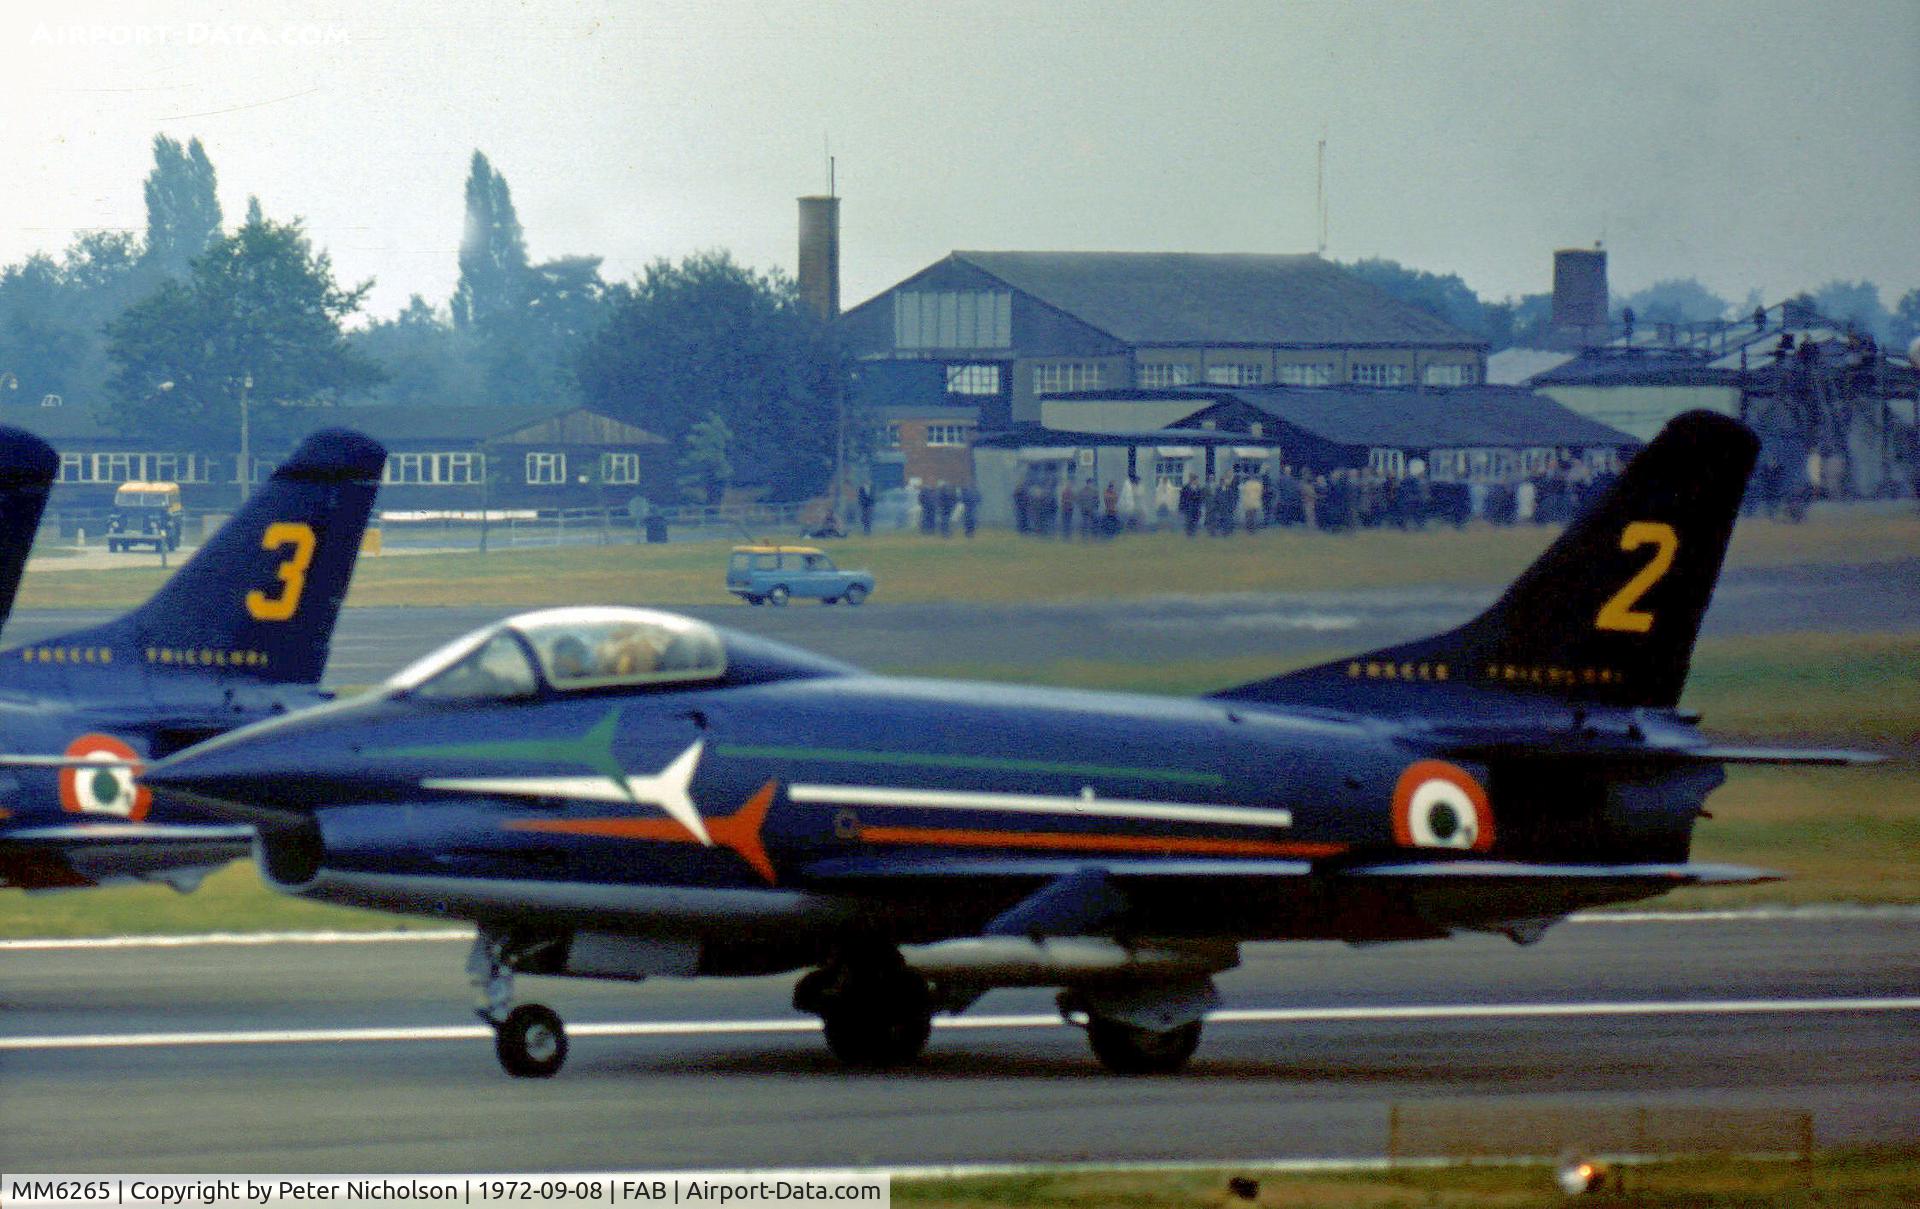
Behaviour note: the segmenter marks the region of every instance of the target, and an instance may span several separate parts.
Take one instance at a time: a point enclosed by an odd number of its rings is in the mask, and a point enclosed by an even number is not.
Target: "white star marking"
[[[651,775],[629,775],[620,783],[603,776],[510,777],[490,778],[432,778],[421,780],[422,788],[509,796],[520,796],[655,806],[680,823],[706,847],[714,844],[688,791],[705,743],[697,740],[659,772]]]

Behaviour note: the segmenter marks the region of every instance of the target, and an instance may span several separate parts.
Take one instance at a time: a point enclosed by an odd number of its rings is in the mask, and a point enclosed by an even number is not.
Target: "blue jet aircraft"
[[[514,973],[636,980],[655,975],[755,975],[802,969],[794,1006],[822,1018],[828,1046],[851,1065],[888,1066],[918,1055],[936,1012],[960,1012],[993,987],[1059,987],[1062,1015],[1086,1028],[1094,1054],[1117,1072],[1171,1072],[1187,1060],[1241,942],[1310,939],[1379,942],[1494,931],[1525,944],[1569,912],[1697,884],[1766,880],[1763,870],[1689,863],[1690,836],[1728,762],[1850,762],[1853,753],[1741,749],[1712,743],[1676,704],[1757,446],[1743,425],[1697,412],[1677,419],[1487,612],[1451,632],[1192,700],[884,677],[673,614],[626,608],[571,608],[524,614],[467,636],[402,672],[380,692],[236,732],[158,764],[145,782],[261,828],[261,871],[277,890],[322,901],[469,920],[479,927],[469,966],[503,1066],[517,1076],[553,1075],[568,1052],[561,1019],[540,1004],[511,1005]]]
[[[189,891],[211,870],[249,852],[252,829],[157,801],[135,778],[143,764],[225,731],[326,700],[316,688],[386,456],[380,445],[350,430],[329,430],[311,436],[254,496],[143,607],[103,625],[0,652],[0,886],[50,890],[155,880]],[[16,429],[0,429],[0,620],[11,604],[60,459],[42,440]]]

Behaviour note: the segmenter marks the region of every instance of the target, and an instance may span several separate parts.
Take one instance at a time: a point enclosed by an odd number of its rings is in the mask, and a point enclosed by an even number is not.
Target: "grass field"
[[[1793,1209],[1842,1205],[1873,1209],[1920,1205],[1920,1169],[1912,1153],[1888,1151],[1818,1155],[1809,1169],[1789,1162],[1757,1162],[1723,1158],[1632,1165],[1615,1169],[1624,1189],[1569,1200],[1552,1184],[1552,1168],[1545,1165],[1476,1166],[1372,1172],[1292,1174],[1230,1169],[1166,1173],[1082,1172],[928,1180],[895,1180],[892,1203],[922,1209],[1229,1209],[1233,1206],[1296,1206],[1320,1209],[1450,1209],[1487,1206],[1497,1209],[1556,1209],[1571,1204],[1669,1209]],[[1230,1177],[1238,1175],[1258,1179],[1257,1196],[1245,1200],[1227,1190]]]
[[[1920,634],[1798,635],[1702,643],[1686,703],[1702,712],[1716,735],[1775,742],[1845,744],[1872,747],[1893,757],[1884,765],[1861,769],[1738,768],[1709,802],[1714,816],[1696,832],[1697,859],[1756,865],[1789,873],[1791,880],[1759,886],[1687,891],[1659,900],[1664,908],[1705,909],[1744,904],[1920,903],[1920,674]],[[249,864],[213,875],[201,890],[186,897],[159,886],[116,888],[77,894],[5,895],[0,936],[12,937],[327,928],[434,927],[435,923],[320,906],[273,895],[260,886]],[[1138,666],[1122,662],[1063,661],[1042,666],[947,668],[950,675],[1185,695],[1207,691],[1308,663],[1252,659]]]
[[[1376,531],[1339,535],[1280,530],[1222,540],[1156,533],[1097,543],[1045,541],[996,532],[945,541],[901,534],[834,543],[831,551],[842,566],[870,568],[878,579],[875,602],[964,601],[995,603],[1261,591],[1285,591],[1505,582],[1526,565],[1554,536],[1551,528],[1472,526],[1464,530]],[[653,546],[638,544],[435,554],[392,554],[362,558],[348,598],[349,606],[497,605],[504,609],[578,603],[689,605],[727,603],[723,589],[724,542]],[[1920,557],[1920,515],[1848,508],[1818,514],[1801,526],[1762,521],[1742,522],[1729,555],[1729,567],[1867,563]],[[168,572],[138,565],[102,570],[37,569],[23,583],[18,607],[131,607],[156,590]]]

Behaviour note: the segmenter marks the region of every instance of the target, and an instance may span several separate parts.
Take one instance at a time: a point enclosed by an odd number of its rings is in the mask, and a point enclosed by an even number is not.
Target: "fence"
[[[483,515],[477,510],[390,511],[380,513],[374,522],[381,527],[385,544],[473,547],[486,546],[505,548],[644,541],[645,531],[622,506],[606,508],[536,509],[494,509]],[[820,508],[814,504],[737,504],[714,506],[687,505],[654,509],[666,521],[672,541],[797,538]],[[105,533],[109,509],[66,508],[48,512],[45,525],[69,542],[84,533],[89,543],[97,546]],[[211,533],[229,514],[222,512],[198,512],[187,515],[183,533],[190,544]]]

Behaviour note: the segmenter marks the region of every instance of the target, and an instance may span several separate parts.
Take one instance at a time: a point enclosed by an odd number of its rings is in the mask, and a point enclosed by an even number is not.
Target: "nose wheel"
[[[554,1011],[540,1004],[523,1004],[513,1009],[504,1020],[495,1025],[495,1048],[500,1064],[507,1073],[517,1078],[550,1078],[560,1070],[568,1054],[568,1040],[562,1020]]]
[[[548,1078],[558,1073],[567,1058],[569,1043],[562,1019],[551,1009],[541,1004],[512,1005],[515,963],[533,957],[546,942],[523,944],[484,931],[478,935],[468,960],[468,976],[477,993],[476,1014],[494,1029],[496,1055],[505,1073],[518,1078]]]

